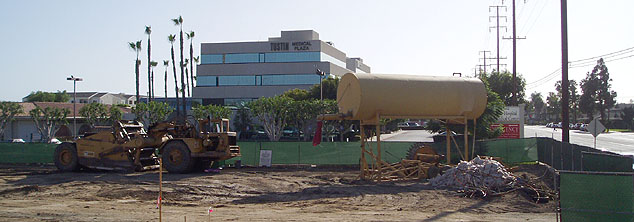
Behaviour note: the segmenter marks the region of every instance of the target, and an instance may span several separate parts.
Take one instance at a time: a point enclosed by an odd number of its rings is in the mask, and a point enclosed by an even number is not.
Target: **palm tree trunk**
[[[147,50],[148,58],[148,91],[149,97],[147,102],[152,101],[153,93],[152,94],[153,88],[152,90],[153,84],[152,86],[151,69],[151,46],[150,37],[148,34],[148,52]]]
[[[191,82],[191,88],[190,86],[191,91],[190,91],[193,95],[194,81],[194,66],[193,49],[193,38],[192,36],[190,43],[190,64],[191,76],[190,74]]]
[[[167,83],[168,79],[168,75],[167,66],[165,69],[165,78],[164,76],[165,90],[164,88],[165,94],[164,93],[165,98],[165,101],[167,104],[168,100],[168,88]]]
[[[180,58],[181,78],[181,83],[182,99],[182,103],[183,117],[183,121],[186,121],[187,117],[185,92],[185,88],[184,73],[184,65],[183,60],[184,62],[183,55],[183,39],[182,22],[180,25]]]
[[[153,70],[152,68],[151,75],[151,85],[150,83],[151,89],[151,97],[153,100],[154,96],[154,75]]]
[[[140,62],[138,58],[138,52],[137,55],[137,59],[135,61],[135,65],[136,83],[136,103],[137,105],[140,101],[139,88],[140,83],[139,78],[140,78],[139,74],[139,70]]]
[[[189,78],[189,74],[188,69],[189,68],[185,67],[185,77],[187,80],[186,86],[187,96],[189,97],[191,96],[190,92],[189,83],[190,85]]]
[[[173,45],[172,44],[171,51],[171,56],[173,68],[173,72],[175,85],[175,89],[176,105],[176,116],[178,116],[180,112],[180,104],[178,92],[178,81],[176,69],[175,56]]]

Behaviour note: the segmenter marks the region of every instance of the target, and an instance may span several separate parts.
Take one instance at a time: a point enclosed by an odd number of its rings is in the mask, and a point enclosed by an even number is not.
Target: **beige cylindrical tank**
[[[476,78],[428,76],[417,75],[383,74],[347,73],[340,80],[337,91],[337,98],[339,113],[351,115],[352,119],[363,120],[373,120],[379,114],[384,117],[395,116],[405,118],[412,117],[464,116],[470,119],[478,118],[486,109],[487,96],[484,84]]]

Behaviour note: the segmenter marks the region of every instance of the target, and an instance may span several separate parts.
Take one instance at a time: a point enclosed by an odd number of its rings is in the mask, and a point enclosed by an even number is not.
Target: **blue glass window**
[[[256,80],[255,84],[259,86],[260,85],[262,85],[262,76],[260,75],[256,75]]]
[[[255,76],[218,76],[218,85],[221,86],[240,86],[251,85],[251,86],[255,85],[256,81],[255,80]]]
[[[249,102],[254,100],[255,99],[247,98],[227,98],[224,101],[226,106],[227,105],[236,105],[245,104]]]
[[[225,63],[258,63],[259,61],[259,54],[257,53],[238,53],[234,54],[226,54],[225,57]]]
[[[259,61],[260,63],[264,63],[265,61],[265,54],[263,53],[259,53]]]
[[[201,64],[222,64],[223,62],[223,55],[221,54],[208,54],[206,55],[201,55]]]
[[[197,82],[197,86],[217,86],[217,77],[215,76],[197,76],[196,78]]]
[[[320,61],[320,52],[287,52],[283,53],[265,53],[265,60],[267,63],[272,62],[301,62]]]
[[[292,75],[262,75],[262,85],[302,85],[315,84],[319,84],[319,76],[314,74],[296,74]]]

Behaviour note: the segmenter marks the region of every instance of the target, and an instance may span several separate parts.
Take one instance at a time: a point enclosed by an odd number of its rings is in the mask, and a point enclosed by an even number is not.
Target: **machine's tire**
[[[62,143],[56,147],[54,155],[54,161],[56,166],[59,170],[63,172],[67,172],[78,171],[80,168],[76,147],[74,143]]]
[[[210,168],[211,163],[213,162],[211,159],[199,158],[195,160],[194,170],[200,172],[201,172],[209,168]]]
[[[164,149],[163,147],[162,158],[163,164],[167,171],[171,173],[187,173],[191,171],[195,163],[195,159],[191,157],[191,154],[186,144],[180,141],[172,141],[165,145]]]

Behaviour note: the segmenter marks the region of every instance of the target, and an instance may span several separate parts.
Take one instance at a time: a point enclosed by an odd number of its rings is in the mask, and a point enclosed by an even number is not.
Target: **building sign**
[[[519,106],[506,106],[502,115],[498,119],[497,123],[490,125],[490,129],[495,129],[500,127],[504,128],[503,134],[497,138],[514,139],[523,138],[524,129],[524,104],[520,104]]]
[[[288,51],[289,49],[289,43],[287,42],[276,42],[274,43],[270,43],[271,47],[271,51]]]
[[[301,51],[310,50],[310,46],[312,45],[310,41],[300,41],[298,42],[292,42],[292,47],[293,45],[294,50],[299,51]]]
[[[498,120],[498,122],[503,123],[519,123],[520,121],[520,110],[518,106],[506,106],[504,112],[500,117]]]
[[[508,139],[517,139],[521,138],[520,135],[520,124],[493,124],[489,127],[493,130],[494,130],[500,127],[503,127],[503,133],[497,138]]]

